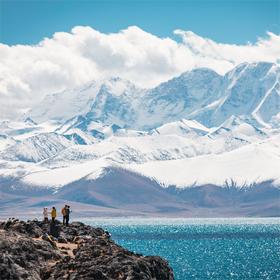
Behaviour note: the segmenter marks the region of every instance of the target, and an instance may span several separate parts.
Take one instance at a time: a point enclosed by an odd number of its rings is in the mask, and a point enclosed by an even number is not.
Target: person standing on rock
[[[66,205],[62,208],[61,212],[63,217],[63,225],[67,224],[66,223],[66,219],[67,205]]]
[[[55,222],[56,216],[57,218],[56,208],[54,207],[52,207],[51,214],[52,222]]]
[[[70,206],[68,205],[66,205],[66,226],[70,225],[69,224],[70,214]]]
[[[45,224],[46,223],[48,223],[48,209],[45,207],[43,210],[43,215]]]

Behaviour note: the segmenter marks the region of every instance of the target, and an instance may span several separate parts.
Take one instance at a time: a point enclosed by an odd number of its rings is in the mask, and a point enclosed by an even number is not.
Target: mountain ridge
[[[47,100],[36,106],[36,110],[43,111],[39,120],[43,121],[54,119],[65,121],[78,115],[83,115],[88,121],[101,121],[106,124],[114,123],[122,127],[144,130],[154,128],[168,122],[175,121],[183,118],[194,119],[207,126],[218,126],[231,115],[243,115],[257,120],[263,118],[260,122],[272,126],[271,119],[277,115],[280,104],[279,78],[280,68],[277,64],[260,62],[258,63],[243,63],[222,76],[210,69],[200,68],[186,72],[151,89],[140,89],[128,81],[117,78],[113,78],[100,82],[93,82],[93,91],[79,91],[88,93],[88,99],[82,99],[81,110],[72,109],[70,117],[67,107],[68,102],[64,95],[74,93],[73,100],[77,100],[77,91],[65,91],[61,93],[63,97],[63,104],[56,100],[57,107],[61,108],[66,106],[66,115],[64,119],[45,111]],[[31,110],[28,115],[33,121],[38,121],[36,114]],[[266,108],[273,100],[275,104],[272,113]],[[251,98],[252,93],[254,97],[251,104],[247,104]],[[46,106],[53,110],[52,103]],[[210,103],[215,105],[209,108]],[[60,96],[56,93],[55,98]]]

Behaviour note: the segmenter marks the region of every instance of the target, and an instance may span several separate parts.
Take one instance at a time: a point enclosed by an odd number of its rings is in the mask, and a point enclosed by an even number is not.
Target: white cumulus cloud
[[[47,94],[61,91],[67,88],[74,87],[93,80],[115,76],[127,79],[142,87],[152,87],[185,71],[198,67],[209,67],[221,74],[223,74],[241,62],[251,62],[260,61],[279,62],[280,56],[280,36],[268,31],[266,38],[259,38],[255,44],[248,43],[244,45],[225,44],[216,42],[210,39],[201,37],[189,31],[175,30],[174,33],[180,37],[181,43],[169,38],[161,38],[142,30],[134,25],[116,33],[105,34],[86,26],[76,26],[69,32],[56,32],[52,38],[45,38],[36,45],[18,45],[10,46],[0,43],[0,118],[16,118],[29,107],[33,106]]]

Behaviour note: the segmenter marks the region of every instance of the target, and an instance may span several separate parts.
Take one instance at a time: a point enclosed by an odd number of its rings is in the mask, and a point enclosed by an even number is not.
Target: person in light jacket
[[[48,221],[48,210],[46,206],[43,210],[43,212],[44,222],[47,223]]]

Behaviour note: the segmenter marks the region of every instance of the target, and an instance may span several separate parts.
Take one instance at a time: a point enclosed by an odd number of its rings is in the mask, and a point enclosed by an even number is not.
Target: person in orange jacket
[[[67,212],[66,214],[67,210],[66,212],[67,208],[67,205],[66,205],[62,208],[61,213],[63,217],[63,225],[65,225],[66,221],[66,216]]]

